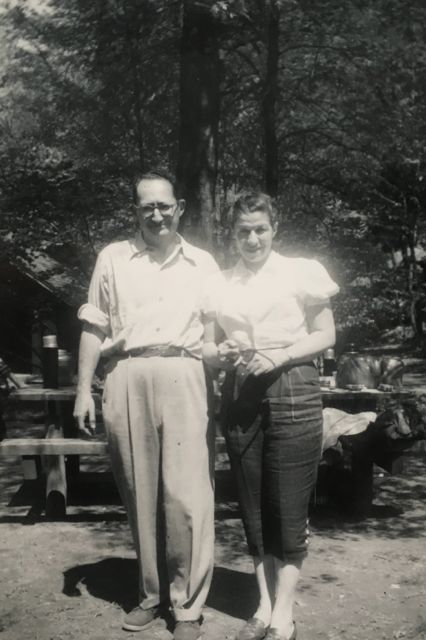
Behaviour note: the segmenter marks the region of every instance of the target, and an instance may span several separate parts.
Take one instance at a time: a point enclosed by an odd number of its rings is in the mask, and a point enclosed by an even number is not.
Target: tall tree
[[[171,165],[175,163],[178,83],[177,37],[179,28],[175,6],[169,9],[166,2],[130,0],[107,3],[97,0],[86,6],[75,0],[53,0],[37,5],[17,0],[4,18],[9,55],[3,70],[3,87],[7,98],[0,109],[0,153],[4,170],[0,178],[0,202],[3,228],[8,227],[8,240],[12,251],[28,252],[37,247],[57,254],[63,252],[63,245],[75,245],[75,254],[82,258],[82,268],[89,273],[97,250],[106,242],[133,231],[130,182],[134,172],[150,166]]]
[[[0,109],[0,229],[11,252],[33,251],[37,246],[88,271],[99,246],[130,231],[132,220],[129,183],[135,169],[158,165],[177,166],[180,182],[188,197],[187,232],[208,244],[224,232],[229,202],[241,188],[264,188],[277,196],[286,238],[300,250],[322,256],[334,256],[345,292],[337,312],[342,324],[356,321],[361,305],[366,328],[380,315],[386,323],[400,304],[409,312],[419,295],[419,258],[426,243],[424,191],[426,97],[423,73],[426,62],[426,9],[422,0],[364,0],[318,0],[314,3],[287,0],[125,0],[82,2],[78,0],[47,0],[37,3],[15,0],[1,16],[2,98]]]
[[[180,111],[179,150],[177,168],[177,178],[187,200],[185,225],[189,235],[199,238],[203,243],[211,246],[215,229],[216,211],[215,205],[216,193],[216,180],[218,156],[218,130],[220,110],[220,66],[218,37],[221,25],[212,10],[211,2],[195,2],[191,0],[183,0],[183,19],[180,46]]]
[[[265,186],[267,193],[274,197],[278,195],[279,177],[277,121],[277,111],[279,96],[279,74],[280,52],[279,47],[280,25],[280,9],[276,0],[267,0],[266,5],[266,68],[262,102],[262,109],[264,133],[265,163]]]

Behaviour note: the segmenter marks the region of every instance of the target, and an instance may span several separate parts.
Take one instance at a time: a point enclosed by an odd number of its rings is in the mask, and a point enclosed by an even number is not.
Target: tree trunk
[[[415,336],[418,337],[422,332],[422,330],[419,331],[419,325],[417,318],[416,308],[418,300],[418,290],[416,278],[417,265],[415,251],[415,233],[412,229],[408,241],[408,290],[410,297],[410,320]]]
[[[139,165],[139,170],[143,172],[145,161],[142,110],[141,89],[142,85],[142,81],[139,64],[140,53],[138,49],[138,25],[132,25],[130,18],[126,12],[126,40],[128,51],[133,82],[133,102],[132,107],[135,124],[135,140],[138,151]]]
[[[180,87],[180,118],[179,151],[177,170],[177,179],[186,201],[186,212],[183,222],[186,234],[208,247],[212,247],[215,224],[215,193],[217,169],[217,149],[220,100],[219,86],[220,68],[218,41],[219,24],[211,13],[209,7],[187,0],[183,2],[183,23],[180,50],[181,64]]]
[[[264,135],[265,157],[265,188],[267,193],[274,197],[277,195],[279,182],[278,175],[278,145],[276,125],[276,113],[279,89],[278,88],[279,54],[279,8],[274,0],[270,0],[267,4],[266,44],[267,48],[266,69],[265,83],[262,104]]]

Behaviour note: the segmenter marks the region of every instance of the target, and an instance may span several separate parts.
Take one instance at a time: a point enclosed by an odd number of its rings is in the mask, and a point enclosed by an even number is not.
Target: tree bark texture
[[[143,85],[140,66],[140,57],[141,53],[139,49],[139,25],[133,22],[131,17],[127,12],[125,16],[126,34],[126,41],[129,58],[129,65],[132,73],[133,85],[132,98],[133,96],[132,108],[135,124],[135,140],[138,151],[139,169],[142,173],[145,167],[144,141],[143,126],[143,107],[141,94],[141,90]]]
[[[275,0],[271,0],[267,3],[266,12],[267,19],[266,26],[266,73],[262,104],[264,135],[265,159],[265,189],[268,194],[274,197],[277,195],[279,183],[278,168],[278,146],[276,116],[277,106],[279,91],[278,83],[279,61],[279,9]]]
[[[186,200],[186,211],[183,221],[186,234],[208,247],[212,247],[215,224],[215,193],[217,169],[218,141],[218,130],[220,106],[220,65],[218,41],[219,24],[212,14],[207,4],[185,0],[183,4],[183,21],[180,51],[181,63],[180,86],[180,124],[177,175],[178,184]]]

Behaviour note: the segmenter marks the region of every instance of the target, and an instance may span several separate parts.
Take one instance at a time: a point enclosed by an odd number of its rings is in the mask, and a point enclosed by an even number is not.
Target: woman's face
[[[241,214],[235,224],[234,231],[234,235],[238,251],[246,266],[255,270],[261,267],[267,259],[272,249],[272,242],[276,232],[276,224],[272,225],[268,214],[262,211],[254,211],[247,213]]]

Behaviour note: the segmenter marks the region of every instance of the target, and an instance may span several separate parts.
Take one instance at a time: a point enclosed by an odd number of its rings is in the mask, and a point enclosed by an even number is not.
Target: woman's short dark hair
[[[270,223],[273,226],[277,221],[277,214],[275,205],[271,197],[264,193],[259,191],[252,191],[240,195],[235,202],[232,208],[232,218],[231,216],[232,227],[234,227],[242,215],[257,211],[263,212],[268,215]]]
[[[141,172],[135,175],[133,182],[133,194],[134,202],[138,204],[138,194],[137,190],[139,185],[142,180],[164,180],[170,183],[172,187],[175,198],[178,199],[181,197],[179,191],[176,179],[171,173],[166,170],[162,169],[155,169],[145,172]]]

